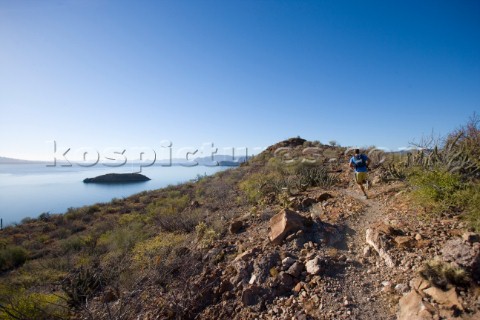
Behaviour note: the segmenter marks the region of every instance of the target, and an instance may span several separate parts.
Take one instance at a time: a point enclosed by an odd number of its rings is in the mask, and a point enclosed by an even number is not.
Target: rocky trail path
[[[279,213],[264,212],[265,217],[245,215],[246,222],[232,222],[229,236],[223,240],[225,245],[211,249],[205,258],[214,257],[223,249],[231,247],[242,252],[235,255],[230,265],[213,263],[200,280],[218,278],[219,287],[212,294],[222,294],[220,302],[203,311],[200,319],[221,319],[231,317],[235,319],[295,319],[299,320],[320,319],[410,320],[425,315],[427,320],[450,318],[459,311],[448,306],[453,304],[457,309],[475,304],[476,296],[470,295],[463,289],[457,290],[461,298],[456,297],[454,288],[448,292],[429,287],[419,276],[419,269],[424,262],[441,253],[448,231],[458,233],[457,224],[447,224],[444,220],[426,222],[418,221],[403,213],[401,209],[409,206],[401,200],[401,188],[396,184],[377,187],[370,191],[371,198],[366,199],[352,186],[327,192],[321,189],[311,190],[292,199],[292,209],[282,209]],[[243,226],[238,233],[234,228],[237,224]],[[452,300],[445,304],[447,294]],[[473,309],[466,315],[475,314]],[[417,284],[422,283],[422,292]]]
[[[385,282],[384,274],[388,268],[379,257],[372,257],[365,241],[366,230],[373,225],[382,222],[386,217],[384,205],[376,198],[374,193],[370,192],[371,197],[366,199],[356,190],[349,188],[342,191],[344,195],[355,199],[365,204],[365,210],[346,219],[342,235],[342,240],[335,246],[339,251],[340,261],[344,260],[346,264],[338,271],[337,278],[340,290],[338,297],[346,312],[335,313],[339,316],[343,315],[350,319],[396,319],[395,312],[396,302],[387,300],[382,292]]]

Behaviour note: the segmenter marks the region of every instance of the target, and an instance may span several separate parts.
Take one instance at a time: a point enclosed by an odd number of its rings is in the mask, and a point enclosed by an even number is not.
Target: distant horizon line
[[[0,156],[0,164],[7,163],[2,161],[23,162],[48,163],[54,164],[54,162],[59,163],[67,163],[71,161],[75,162],[84,161],[83,159],[74,159],[74,158],[66,160],[56,159],[43,160],[37,159],[29,159]],[[199,156],[191,159],[177,158],[166,158],[156,159],[155,162],[162,161],[182,161],[184,162],[192,160],[201,159],[206,159],[210,156]],[[226,160],[222,159],[215,159],[221,157],[228,157],[237,159],[237,158],[241,159],[248,158],[255,156],[255,154],[244,156],[246,155],[237,156],[233,157],[232,155],[222,154],[214,154],[214,160],[235,161],[231,159]],[[144,160],[140,159],[135,159],[127,163],[143,163]],[[123,161],[118,161],[108,160],[111,164],[116,162],[120,163]],[[146,160],[152,160],[151,158]],[[103,161],[99,161],[100,163]]]

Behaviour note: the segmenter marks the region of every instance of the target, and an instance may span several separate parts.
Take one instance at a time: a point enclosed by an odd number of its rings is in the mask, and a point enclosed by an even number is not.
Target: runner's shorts
[[[355,175],[355,179],[357,183],[361,184],[365,183],[365,182],[367,179],[367,172],[356,172]]]

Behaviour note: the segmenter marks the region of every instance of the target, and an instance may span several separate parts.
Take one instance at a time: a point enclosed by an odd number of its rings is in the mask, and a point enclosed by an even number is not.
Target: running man
[[[354,169],[355,173],[355,180],[357,184],[358,184],[366,199],[369,199],[363,185],[366,182],[368,178],[367,174],[368,170],[368,166],[370,162],[370,160],[365,154],[361,154],[359,149],[355,149],[355,155],[351,158],[349,163],[350,167]]]

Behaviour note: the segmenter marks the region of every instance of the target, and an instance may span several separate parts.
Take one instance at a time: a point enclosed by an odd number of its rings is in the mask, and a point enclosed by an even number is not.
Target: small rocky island
[[[85,183],[125,183],[142,182],[151,180],[151,179],[142,174],[136,173],[111,173],[102,175],[92,178],[87,178],[82,181]]]

